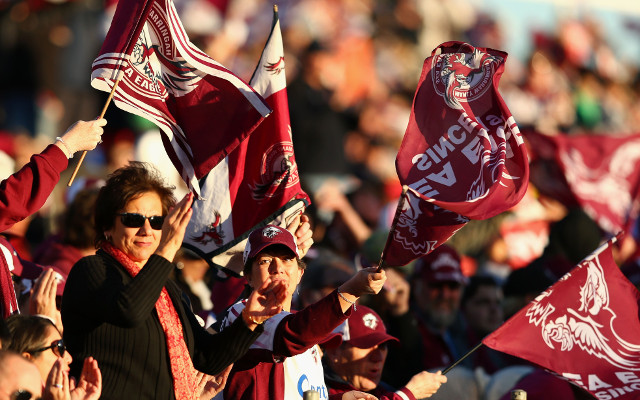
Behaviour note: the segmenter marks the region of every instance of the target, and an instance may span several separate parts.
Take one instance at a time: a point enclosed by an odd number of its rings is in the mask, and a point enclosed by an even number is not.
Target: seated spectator
[[[381,399],[419,399],[431,397],[448,379],[439,372],[434,374],[424,371],[413,376],[405,386],[396,390],[381,381],[382,371],[387,357],[387,346],[399,343],[398,339],[386,333],[386,329],[382,320],[373,310],[362,305],[358,305],[349,318],[336,330],[342,333],[342,343],[337,347],[326,347],[324,360],[325,364],[325,378],[330,394],[341,393],[350,390],[357,390],[370,393]]]
[[[350,279],[356,271],[355,267],[347,260],[328,250],[319,252],[317,257],[309,261],[307,265],[299,287],[298,303],[299,305],[297,309],[301,309],[314,303],[331,293],[342,284]]]
[[[42,381],[38,370],[34,364],[14,352],[5,350],[0,350],[0,399],[6,400],[23,399],[40,399],[42,395]]]
[[[318,344],[324,340],[330,332],[347,318],[359,297],[364,294],[379,292],[385,280],[385,271],[377,272],[376,267],[361,270],[325,297],[300,311],[291,314],[292,297],[305,271],[296,239],[289,230],[272,225],[252,231],[249,236],[243,256],[244,275],[253,291],[271,282],[282,282],[287,290],[282,312],[264,322],[264,332],[251,347],[245,356],[234,364],[223,394],[225,399],[254,399],[261,400],[302,397],[304,391],[311,389],[317,391],[323,399],[328,397]],[[246,314],[246,300],[237,303],[231,307],[222,323],[222,334],[237,319]],[[356,391],[351,391],[337,396],[343,400],[361,398],[371,399],[376,397]],[[247,315],[253,320],[253,313]],[[298,224],[296,219],[293,227]]]
[[[96,361],[90,357],[85,360],[80,378],[77,385],[69,383],[69,365],[72,361],[72,357],[67,351],[61,334],[57,327],[47,318],[35,316],[15,315],[7,318],[7,324],[12,336],[11,341],[7,349],[20,354],[25,358],[33,362],[40,374],[42,381],[47,383],[44,393],[52,395],[60,391],[69,392],[83,399],[93,399],[99,397],[102,389],[102,378]]]

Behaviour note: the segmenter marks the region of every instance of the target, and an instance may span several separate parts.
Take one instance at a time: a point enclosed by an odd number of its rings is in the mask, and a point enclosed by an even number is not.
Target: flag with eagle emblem
[[[599,399],[637,399],[640,395],[640,325],[639,316],[640,294],[635,287],[622,273],[614,261],[611,247],[613,239],[600,247],[573,269],[483,340],[483,344],[495,349],[530,361],[558,374],[573,383],[585,389]]]
[[[223,66],[212,59],[191,43],[182,25],[172,0],[129,0],[119,2],[109,30],[98,56],[92,64],[91,84],[95,88],[109,93],[118,81],[113,100],[119,108],[145,118],[153,122],[161,129],[163,144],[171,160],[191,190],[200,196],[199,180],[241,143],[271,111],[260,95],[250,86]]]
[[[215,266],[223,267],[237,275],[241,274],[243,269],[242,254],[248,234],[256,228],[270,224],[286,227],[310,202],[309,197],[301,188],[297,166],[293,150],[286,86],[284,51],[277,10],[274,10],[272,29],[250,83],[274,111],[252,134],[249,138],[212,170],[202,181],[203,198],[195,201],[193,207],[194,213],[187,228],[183,245],[198,253]]]
[[[486,219],[508,210],[519,202],[526,192],[529,176],[528,161],[523,139],[515,121],[498,91],[498,83],[504,69],[507,54],[498,50],[479,48],[460,42],[446,42],[436,48],[425,61],[413,102],[410,119],[395,162],[400,183],[411,188],[395,222],[396,228],[392,230],[385,251],[385,262],[389,265],[401,265],[428,253],[448,239],[470,219]],[[424,230],[425,225],[437,228]]]

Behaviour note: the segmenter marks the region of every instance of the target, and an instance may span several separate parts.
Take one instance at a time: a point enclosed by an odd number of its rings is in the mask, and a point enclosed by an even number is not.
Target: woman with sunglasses
[[[16,352],[32,362],[40,373],[42,382],[47,382],[43,392],[46,398],[59,399],[67,399],[73,395],[74,399],[95,400],[100,397],[102,382],[100,371],[95,360],[90,357],[85,360],[81,376],[76,386],[75,380],[69,380],[69,365],[72,361],[72,357],[66,350],[66,346],[58,329],[50,319],[42,317],[19,314],[11,316],[6,320],[11,336],[10,342],[6,349]]]
[[[96,202],[95,218],[97,255],[85,257],[75,264],[68,277],[62,301],[62,317],[65,329],[64,335],[70,351],[77,360],[92,355],[100,364],[104,382],[102,399],[194,399],[201,393],[196,393],[196,370],[212,375],[218,374],[242,355],[262,332],[260,323],[281,310],[285,295],[283,283],[267,282],[249,300],[250,305],[238,322],[220,334],[212,335],[202,328],[184,300],[179,288],[168,278],[174,267],[171,262],[182,243],[187,224],[192,215],[191,206],[193,195],[189,194],[174,206],[173,188],[167,186],[155,168],[146,163],[132,162],[127,166],[116,170],[101,189]],[[78,374],[80,365],[71,364],[72,375]]]

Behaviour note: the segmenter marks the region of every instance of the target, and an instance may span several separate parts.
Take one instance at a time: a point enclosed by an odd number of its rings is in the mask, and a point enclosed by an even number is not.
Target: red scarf
[[[195,368],[189,354],[188,348],[184,339],[182,325],[177,312],[170,298],[166,288],[163,288],[155,306],[158,315],[165,335],[170,361],[175,397],[178,400],[197,398],[196,391]],[[134,278],[141,269],[125,254],[110,243],[106,242],[101,246],[104,250],[115,258],[125,269]]]

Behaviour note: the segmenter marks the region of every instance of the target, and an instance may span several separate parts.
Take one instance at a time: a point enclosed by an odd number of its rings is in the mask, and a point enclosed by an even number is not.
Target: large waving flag
[[[185,235],[184,244],[218,267],[223,267],[239,276],[242,271],[242,252],[249,233],[255,228],[269,224],[285,226],[310,203],[309,196],[301,189],[297,166],[294,155],[287,98],[283,42],[276,8],[271,32],[250,83],[274,111],[255,131],[249,138],[209,173],[203,181],[203,199],[193,202],[194,213]]]
[[[515,121],[498,91],[498,84],[507,57],[506,53],[492,49],[476,48],[466,43],[448,42],[439,46],[425,61],[414,99],[409,123],[396,159],[396,167],[400,182],[410,188],[395,222],[397,227],[391,231],[384,258],[387,265],[401,265],[430,252],[444,242],[470,219],[487,219],[511,208],[521,200],[527,190],[529,171],[525,145]]]
[[[640,322],[638,318],[640,307],[640,295],[633,284],[626,279],[614,261],[610,241],[603,245],[538,297],[483,340],[483,344],[500,351],[528,360],[554,372],[577,385],[582,387],[599,399],[636,399],[640,397]]]
[[[167,153],[185,181],[194,192],[200,194],[198,179],[203,177],[245,139],[270,111],[263,99],[248,85],[220,64],[212,59],[192,44],[186,34],[171,0],[128,0],[119,2],[109,30],[99,54],[92,66],[91,85],[97,89],[110,92],[118,81],[113,98],[119,108],[145,118],[155,123],[163,133],[162,137]]]
[[[602,229],[612,234],[628,229],[640,212],[640,134],[620,136],[606,135],[566,135],[560,134],[552,136],[531,132],[526,137],[539,160],[553,163],[556,173],[555,177],[549,175],[550,168],[544,168],[548,172],[543,175],[532,174],[532,181],[540,190],[560,199],[568,197],[555,188],[565,187],[584,210]]]

